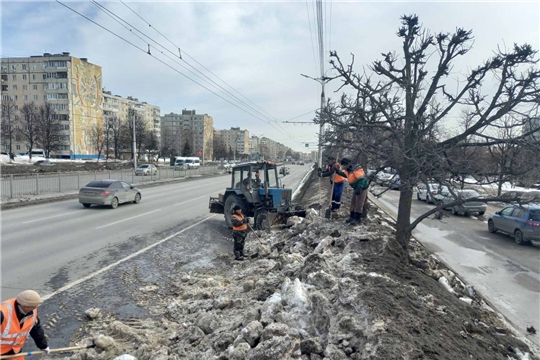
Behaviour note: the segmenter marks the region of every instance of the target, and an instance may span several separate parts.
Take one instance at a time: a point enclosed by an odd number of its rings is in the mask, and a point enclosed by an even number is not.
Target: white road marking
[[[189,200],[174,204],[173,206],[175,206],[183,204],[197,200],[203,198],[207,197],[208,199],[210,195],[205,195],[195,198]]]
[[[31,220],[31,221],[22,222],[22,224],[27,224],[31,223],[45,220],[58,217],[65,216],[78,213],[81,213],[81,212],[83,210],[77,211],[61,214],[56,215],[43,218]]]
[[[41,300],[45,301],[58,294],[70,289],[75,286],[98,275],[103,273],[110,269],[115,267],[120,264],[137,256],[177,236],[210,219],[217,215],[215,214],[207,217],[202,220],[183,229],[167,237],[132,254],[97,271],[73,282],[62,287],[50,294],[43,296]]]
[[[95,229],[100,229],[120,223],[137,218],[143,216],[160,211],[162,210],[160,209],[158,209],[156,210],[142,214],[137,215],[132,217],[120,220],[109,224],[98,227]]]

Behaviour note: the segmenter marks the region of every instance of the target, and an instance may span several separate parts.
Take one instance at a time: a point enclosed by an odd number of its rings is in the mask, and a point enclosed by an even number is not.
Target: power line
[[[233,103],[227,99],[223,97],[194,80],[180,71],[169,64],[160,59],[153,55],[148,51],[134,44],[128,40],[108,29],[84,15],[72,8],[66,5],[58,0],[54,0],[58,3],[75,13],[98,26],[103,29],[117,37],[141,51],[149,55],[166,66],[195,83],[213,94],[239,109],[254,117],[267,123],[279,131],[272,123],[255,115]],[[284,134],[288,135],[287,133]]]
[[[293,120],[298,118],[309,114],[314,112],[318,110],[319,109],[315,109],[313,110],[312,110],[303,114],[297,116],[286,120],[283,122]]]
[[[315,66],[315,70],[317,71],[317,62],[315,52],[315,48],[313,38],[313,34],[311,26],[311,19],[309,11],[308,0],[306,0],[306,8],[308,20],[309,28],[310,32],[310,36],[312,48],[313,57]]]
[[[141,34],[150,40],[158,45],[165,50],[170,53],[176,58],[178,58],[184,62],[196,71],[201,74],[204,78],[196,74],[181,63],[172,58],[168,56],[162,51],[154,47],[158,51],[159,51],[165,56],[185,69],[192,74],[196,76],[200,79],[204,81],[211,86],[213,86],[210,82],[212,83],[232,98],[238,101],[244,105],[262,116],[271,120],[275,122],[275,120],[262,113],[249,105],[225,89],[203,73],[176,54],[168,49],[164,46],[141,31],[134,26],[117,15],[113,12],[102,5],[93,0],[88,0],[93,4],[99,8],[103,11],[114,20],[142,40],[147,42],[134,32],[128,27],[120,22],[119,20],[128,25]],[[152,45],[148,44],[149,48]]]
[[[200,66],[222,82],[227,86],[244,98],[265,113],[275,122],[277,123],[277,119],[270,114],[251,100],[241,93],[202,64],[190,55],[184,50],[181,51],[192,60]],[[147,24],[179,50],[179,54],[181,54],[179,45],[178,46],[156,28],[153,26],[124,2],[120,0],[120,2]],[[187,61],[183,59],[181,55],[178,57],[191,66]]]

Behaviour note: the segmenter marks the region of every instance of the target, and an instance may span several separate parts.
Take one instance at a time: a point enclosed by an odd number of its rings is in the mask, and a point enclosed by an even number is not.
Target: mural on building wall
[[[72,70],[71,89],[73,101],[72,111],[74,131],[74,153],[77,155],[92,155],[96,154],[90,134],[92,129],[95,125],[102,126],[103,103],[102,84],[102,68],[76,58],[72,58]]]

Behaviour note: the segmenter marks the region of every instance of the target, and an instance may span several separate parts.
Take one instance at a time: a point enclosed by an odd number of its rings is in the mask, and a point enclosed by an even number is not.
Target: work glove
[[[322,171],[319,169],[318,173],[318,177],[322,177]]]
[[[245,223],[248,224],[250,223],[250,220],[247,216],[244,220]]]
[[[48,347],[44,349],[40,349],[43,351],[48,355],[50,354],[50,348]]]

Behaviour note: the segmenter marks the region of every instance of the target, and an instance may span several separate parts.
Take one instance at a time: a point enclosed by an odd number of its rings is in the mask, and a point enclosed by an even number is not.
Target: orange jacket
[[[34,309],[32,315],[27,317],[21,325],[16,313],[15,304],[16,299],[15,298],[4,301],[0,305],[0,311],[2,311],[4,315],[4,320],[0,328],[0,354],[5,354],[11,351],[15,353],[20,352],[30,334],[32,327],[36,324],[38,317],[37,309]],[[24,357],[20,357],[20,359],[24,359]]]

